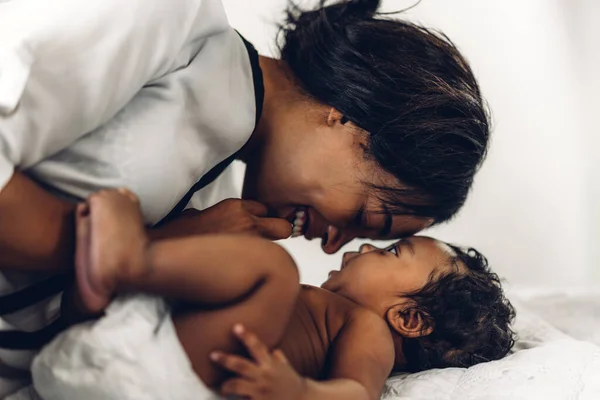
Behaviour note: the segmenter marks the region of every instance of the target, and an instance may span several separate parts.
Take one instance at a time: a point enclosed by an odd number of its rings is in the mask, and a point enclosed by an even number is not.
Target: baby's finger
[[[234,331],[235,335],[239,338],[255,361],[259,364],[267,364],[270,360],[270,351],[258,337],[254,334],[248,331],[240,324],[236,324],[234,327]]]
[[[234,355],[225,354],[220,352],[212,352],[210,355],[211,360],[225,369],[236,374],[249,379],[253,379],[257,378],[259,373],[257,365],[244,358]]]
[[[287,220],[280,218],[261,218],[257,220],[257,227],[260,234],[264,237],[272,240],[276,240],[285,239],[291,236],[292,232],[292,226]]]
[[[229,379],[221,385],[220,393],[224,396],[239,396],[252,399],[256,397],[254,395],[255,389],[255,385],[251,382],[244,379]]]

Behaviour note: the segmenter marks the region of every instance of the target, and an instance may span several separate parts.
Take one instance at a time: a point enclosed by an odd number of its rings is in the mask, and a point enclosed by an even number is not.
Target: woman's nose
[[[329,225],[324,236],[322,240],[322,248],[324,252],[328,254],[332,254],[336,253],[339,249],[352,240],[357,236],[350,234],[346,233],[342,230],[332,225]]]

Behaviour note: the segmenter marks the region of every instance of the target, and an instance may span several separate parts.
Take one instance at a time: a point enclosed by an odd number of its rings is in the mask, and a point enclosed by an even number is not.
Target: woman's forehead
[[[430,226],[434,223],[434,219],[429,217],[425,217],[406,214],[393,213],[390,206],[388,206],[386,196],[382,195],[383,188],[394,188],[401,190],[408,187],[400,182],[390,174],[384,171],[380,171],[371,175],[372,183],[366,183],[371,186],[368,190],[369,192],[365,207],[365,212],[369,213],[370,220],[379,228],[380,238],[385,239],[390,239],[404,237],[408,235],[413,235]],[[407,203],[412,200],[406,199]]]

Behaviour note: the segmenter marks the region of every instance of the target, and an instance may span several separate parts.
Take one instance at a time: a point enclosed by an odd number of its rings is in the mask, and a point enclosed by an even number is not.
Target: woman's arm
[[[0,256],[0,270],[32,271],[45,272],[58,272],[72,268],[74,251],[74,205],[49,193],[23,174],[19,172],[15,172],[9,182],[0,193]]]
[[[222,14],[206,12],[205,1],[183,0],[174,8],[171,0],[88,0],[79,2],[68,0],[34,0],[26,2],[2,2],[0,17],[0,37],[5,38],[0,44],[0,116],[0,270],[59,271],[72,267],[73,241],[73,206],[50,195],[17,171],[31,166],[58,152],[109,120],[127,104],[145,84],[188,64],[199,48],[202,38],[228,26],[225,16],[214,22]]]
[[[75,226],[74,221],[75,205],[48,192],[21,172],[15,172],[0,194],[0,270],[7,270],[33,272],[59,272],[68,270],[73,268]],[[277,239],[288,237],[291,232],[291,225],[283,219],[267,218],[267,210],[265,206],[255,202],[236,199],[228,199],[204,211],[188,210],[179,217],[157,228],[148,229],[147,233],[151,240],[219,233],[243,233]]]

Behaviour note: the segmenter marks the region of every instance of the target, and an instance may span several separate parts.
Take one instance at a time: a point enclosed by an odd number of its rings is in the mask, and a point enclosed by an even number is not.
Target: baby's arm
[[[306,387],[307,392],[306,399],[327,399],[331,400],[344,399],[354,399],[376,400],[380,398],[385,382],[392,370],[395,358],[394,345],[387,324],[378,316],[370,311],[361,309],[354,312],[332,345],[330,369],[327,375],[327,380],[320,382],[309,380]]]
[[[387,326],[380,317],[366,310],[359,310],[352,315],[336,338],[331,351],[330,369],[327,374],[327,381],[318,381],[301,377],[292,367],[282,352],[278,350],[272,352],[252,333],[245,330],[237,335],[252,357],[251,361],[235,355],[215,352],[215,362],[238,375],[223,384],[220,391],[224,395],[235,395],[254,400],[266,400],[286,398],[304,400],[379,400],[386,379],[391,371],[394,360],[394,346]]]

